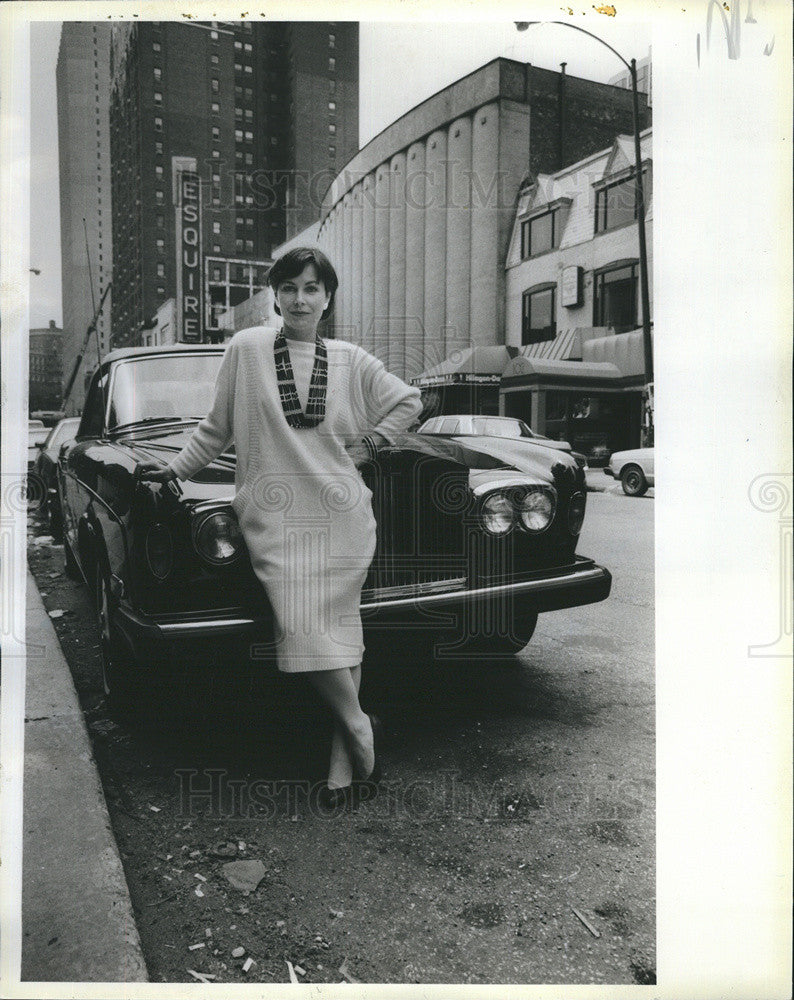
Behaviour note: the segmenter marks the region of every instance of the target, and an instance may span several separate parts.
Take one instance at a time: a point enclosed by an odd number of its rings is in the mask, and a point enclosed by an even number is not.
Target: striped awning
[[[520,355],[536,359],[557,360],[565,360],[569,358],[576,343],[576,336],[578,328],[569,328],[558,332],[555,339],[525,346],[519,349]]]

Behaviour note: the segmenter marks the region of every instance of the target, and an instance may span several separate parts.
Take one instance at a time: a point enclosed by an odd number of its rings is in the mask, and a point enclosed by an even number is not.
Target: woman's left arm
[[[410,386],[388,371],[382,362],[361,348],[357,348],[356,363],[357,382],[361,394],[353,394],[353,402],[360,405],[361,412],[355,414],[357,424],[365,433],[390,443],[416,421],[423,409],[419,389]]]

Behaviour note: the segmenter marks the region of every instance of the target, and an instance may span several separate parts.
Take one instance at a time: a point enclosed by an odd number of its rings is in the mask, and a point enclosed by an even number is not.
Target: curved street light
[[[645,225],[645,204],[640,141],[636,59],[628,61],[610,45],[592,32],[571,23],[558,21],[533,21],[531,22],[514,22],[518,31],[524,31],[533,25],[548,23],[562,26],[582,33],[597,41],[615,55],[629,70],[631,82],[635,156],[635,190],[639,246],[640,284],[643,318],[642,322],[646,389],[652,422],[651,386],[654,380],[652,343],[650,325],[650,305],[647,252]]]

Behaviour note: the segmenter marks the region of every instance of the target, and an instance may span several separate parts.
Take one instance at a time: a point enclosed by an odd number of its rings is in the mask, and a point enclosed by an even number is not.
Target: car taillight
[[[205,515],[194,527],[194,544],[199,555],[214,565],[223,565],[231,562],[238,557],[243,547],[242,535],[236,518],[230,511],[217,511]]]
[[[581,530],[585,514],[586,499],[583,493],[577,492],[571,498],[568,513],[568,523],[569,531],[574,535],[578,535]]]
[[[529,489],[518,502],[519,524],[528,531],[535,533],[546,530],[553,520],[556,508],[556,493],[549,488]]]
[[[149,528],[146,536],[145,547],[147,563],[152,574],[157,580],[166,580],[173,567],[173,548],[171,534],[166,526],[158,524]]]

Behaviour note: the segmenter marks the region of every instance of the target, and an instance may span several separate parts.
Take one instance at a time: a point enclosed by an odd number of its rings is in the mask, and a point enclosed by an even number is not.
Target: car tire
[[[129,722],[136,716],[140,701],[140,693],[135,660],[125,636],[113,625],[112,614],[113,606],[107,581],[101,565],[97,559],[95,571],[95,611],[98,630],[103,690],[110,715],[120,722]]]
[[[624,468],[621,473],[621,483],[623,491],[628,496],[642,496],[648,491],[648,484],[645,476],[641,468],[636,465],[629,465]]]
[[[512,621],[510,633],[503,635],[480,635],[468,637],[461,641],[457,641],[451,635],[446,643],[436,641],[430,645],[430,655],[440,659],[466,657],[492,657],[496,658],[512,656],[524,649],[533,636],[538,621],[538,613],[526,613]]]
[[[57,499],[49,498],[47,505],[48,521],[49,531],[53,538],[54,543],[59,544],[63,543],[63,527],[60,506]]]
[[[64,548],[64,571],[66,576],[70,579],[78,582],[83,580],[83,576],[69,543],[68,539],[64,536],[63,540]]]

